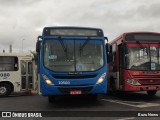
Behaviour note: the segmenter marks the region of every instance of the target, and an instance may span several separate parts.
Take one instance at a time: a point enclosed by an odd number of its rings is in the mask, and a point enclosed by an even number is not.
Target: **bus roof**
[[[98,29],[103,30],[99,28],[90,27],[86,27],[74,26],[47,26],[49,27],[44,27],[44,29],[49,28],[66,28],[70,29],[74,28],[87,29]]]
[[[109,40],[109,44],[113,44],[119,41],[119,39],[122,43],[122,40],[127,41],[125,39],[126,35],[131,34],[151,34],[160,35],[160,33],[156,32],[126,32],[122,34],[116,38],[110,41]]]
[[[71,37],[75,36],[73,37],[78,36],[80,36],[83,37],[81,36],[85,37],[83,36],[92,37],[102,37],[104,36],[103,31],[102,29],[98,28],[85,27],[71,26],[57,26],[53,27],[44,27],[43,31],[42,36],[73,36]]]

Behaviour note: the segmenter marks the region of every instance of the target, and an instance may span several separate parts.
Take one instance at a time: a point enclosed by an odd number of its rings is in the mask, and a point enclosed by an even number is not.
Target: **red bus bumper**
[[[158,90],[156,91],[160,90],[160,85],[149,85],[137,86],[131,85],[127,83],[125,83],[123,90],[124,91],[145,91]]]

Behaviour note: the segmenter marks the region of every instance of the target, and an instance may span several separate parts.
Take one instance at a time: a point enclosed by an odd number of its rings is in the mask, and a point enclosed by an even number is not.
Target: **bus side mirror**
[[[106,52],[107,54],[110,50],[110,44],[108,42],[108,38],[106,37],[103,38],[107,41],[106,44]]]
[[[106,39],[108,44],[108,39],[107,37],[106,37],[104,37],[105,41]]]
[[[42,41],[37,41],[36,46],[36,52],[40,52],[41,46]]]
[[[41,46],[42,41],[39,39],[42,39],[42,36],[38,36],[36,46],[36,52],[40,52]]]
[[[106,43],[106,49],[107,59],[107,63],[111,62],[110,61],[109,57],[110,51],[110,44],[108,43]]]
[[[110,44],[108,43],[106,43],[106,52],[109,53],[110,51]]]
[[[110,47],[110,53],[113,53],[112,46],[111,44]]]

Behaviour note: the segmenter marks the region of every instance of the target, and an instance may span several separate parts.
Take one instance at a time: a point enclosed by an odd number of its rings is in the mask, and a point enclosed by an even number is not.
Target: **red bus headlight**
[[[136,86],[142,85],[136,80],[132,79],[128,79],[127,82],[132,85],[138,85]]]

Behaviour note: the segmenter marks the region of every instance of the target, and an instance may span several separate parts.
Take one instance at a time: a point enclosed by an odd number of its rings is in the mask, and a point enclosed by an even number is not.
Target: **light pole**
[[[23,41],[26,39],[22,39],[22,53],[23,51]]]

